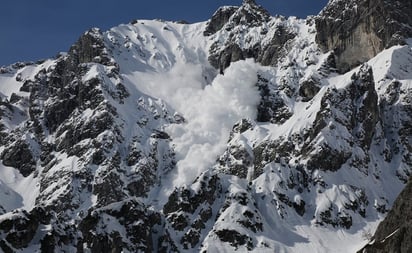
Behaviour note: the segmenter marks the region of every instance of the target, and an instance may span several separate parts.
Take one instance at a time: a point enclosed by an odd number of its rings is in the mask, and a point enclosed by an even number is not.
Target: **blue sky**
[[[82,33],[92,27],[98,27],[104,30],[122,23],[126,23],[134,19],[151,19],[158,18],[166,20],[185,20],[189,22],[196,22],[208,20],[217,8],[224,5],[240,5],[242,0],[206,0],[202,1],[186,0],[177,0],[173,1],[159,0],[140,1],[136,0],[119,0],[115,1],[103,0],[6,0],[1,3],[0,22],[0,66],[9,64],[19,61],[33,61],[53,57],[59,52],[66,52]],[[303,17],[316,14],[325,6],[328,0],[257,0],[256,2],[266,8],[272,15],[279,14],[287,16],[296,16]]]

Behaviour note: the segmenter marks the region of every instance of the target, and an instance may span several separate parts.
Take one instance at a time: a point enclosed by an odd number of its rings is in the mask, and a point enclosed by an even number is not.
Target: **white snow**
[[[201,23],[190,26],[150,21],[141,21],[137,27],[122,26],[108,33],[110,40],[120,40],[122,35],[129,43],[126,47],[137,48],[139,52],[146,52],[138,57],[131,59],[122,58],[122,53],[118,52],[119,58],[116,59],[120,64],[124,79],[132,86],[136,87],[142,92],[153,97],[160,98],[185,118],[185,124],[171,125],[165,128],[172,138],[178,160],[178,169],[172,179],[174,186],[191,183],[199,174],[213,165],[216,159],[223,151],[226,145],[229,133],[234,123],[243,118],[256,118],[256,107],[259,102],[259,94],[256,87],[258,66],[250,60],[237,63],[225,71],[224,75],[216,75],[207,62],[207,42],[199,33],[205,24]],[[144,60],[146,65],[141,65]]]
[[[174,185],[178,185],[181,183],[190,183],[202,172],[211,167],[216,159],[225,149],[231,128],[237,121],[243,118],[255,118],[256,114],[256,107],[259,102],[259,95],[256,87],[254,86],[257,80],[256,72],[257,68],[255,64],[250,61],[236,63],[226,71],[224,75],[218,75],[212,84],[207,86],[203,89],[193,90],[189,91],[184,87],[175,90],[176,98],[164,98],[185,117],[187,123],[180,125],[171,125],[167,129],[171,136],[176,147],[178,161],[178,168],[174,181]]]
[[[259,66],[251,61],[241,61],[230,66],[223,75],[218,75],[209,65],[207,59],[209,46],[213,42],[224,43],[228,32],[224,30],[210,37],[210,41],[205,40],[201,33],[205,24],[181,25],[167,22],[147,21],[139,21],[135,26],[122,26],[113,29],[106,34],[108,40],[121,46],[114,51],[116,60],[120,65],[122,77],[129,88],[134,87],[133,97],[134,101],[140,101],[142,94],[159,99],[185,118],[185,123],[168,125],[163,129],[170,134],[178,160],[177,169],[170,174],[163,176],[162,185],[151,197],[155,197],[156,207],[160,207],[167,201],[167,197],[174,188],[191,184],[194,179],[213,165],[216,158],[224,151],[230,130],[235,122],[243,118],[254,118],[259,95],[255,87],[257,71],[278,85],[284,81],[294,86],[299,79],[311,78],[328,55],[317,53],[314,41],[316,33],[304,21],[292,18],[285,21],[288,27],[292,27],[299,34],[286,60],[274,69]],[[263,188],[255,193],[265,226],[265,232],[256,235],[259,241],[256,245],[267,245],[271,248],[259,246],[253,252],[354,252],[362,247],[368,241],[364,237],[365,230],[372,233],[383,216],[373,215],[364,219],[354,219],[352,228],[348,230],[323,227],[314,223],[314,218],[332,206],[338,211],[365,191],[367,195],[375,199],[377,203],[391,204],[402,185],[399,181],[390,179],[383,183],[370,176],[366,178],[360,171],[354,172],[348,166],[335,173],[315,172],[319,179],[332,183],[324,190],[301,194],[295,191],[286,193],[296,204],[308,199],[306,216],[302,217],[283,211],[278,202],[271,200],[260,200],[262,195],[273,196],[273,190],[282,192],[281,181],[288,177],[290,172],[282,165],[270,164],[266,166],[275,173],[266,173],[254,181],[255,185]],[[343,89],[350,83],[351,77],[358,68],[341,76],[333,75],[323,80],[320,92],[309,102],[296,101],[283,96],[288,105],[292,110],[293,116],[281,125],[262,123],[256,125],[235,140],[247,145],[255,146],[264,141],[282,138],[286,139],[311,127],[320,108],[320,100],[329,88]],[[373,66],[376,80],[387,78],[410,79],[408,66],[410,51],[408,47],[394,47],[383,52],[368,62]],[[211,233],[201,235],[203,247],[210,251],[227,252],[229,248]],[[244,207],[232,206],[220,216],[215,228],[230,228],[234,226],[232,220]],[[325,132],[321,137],[338,150],[347,148],[347,143],[336,140],[337,136],[330,132]],[[229,179],[227,191],[231,194],[236,194],[246,188],[247,181]],[[265,38],[259,38],[260,30],[252,29],[238,41],[247,37],[250,44],[259,40],[263,43],[270,43]],[[381,171],[381,177],[394,178],[392,170]],[[398,67],[391,67],[394,59],[400,59],[396,66],[402,66],[403,71],[396,71]],[[287,67],[291,64],[295,64],[299,71],[293,72]],[[282,22],[275,18],[268,26],[274,26]],[[345,139],[350,134],[337,130]],[[379,196],[388,196],[390,200],[382,200]],[[354,152],[359,157],[364,156],[363,152]],[[192,189],[197,190],[200,185],[191,185]],[[385,166],[382,161],[377,161],[379,167]],[[246,252],[246,248],[239,248],[238,252]],[[373,213],[370,205],[366,213]],[[348,182],[357,187],[353,188],[348,187]],[[251,45],[240,43],[241,48]],[[236,229],[243,231],[241,226]],[[389,188],[393,194],[388,194]]]
[[[42,69],[46,69],[53,65],[54,60],[48,60],[43,63],[39,65],[29,65],[17,70],[13,69],[10,73],[0,74],[0,98],[2,94],[9,99],[12,93],[21,94],[20,90],[25,80],[34,80],[37,73]]]
[[[19,208],[23,208],[27,210],[31,210],[34,207],[36,198],[39,192],[39,185],[38,178],[35,178],[33,174],[25,178],[15,169],[10,167],[7,167],[0,163],[0,193],[1,205],[7,210],[11,210]]]
[[[192,184],[193,180],[204,172],[211,172],[217,158],[225,151],[230,131],[235,123],[242,119],[255,119],[260,96],[256,86],[258,72],[279,89],[283,82],[297,90],[300,81],[312,77],[327,56],[317,51],[314,29],[303,20],[292,18],[285,20],[274,18],[266,26],[270,28],[282,23],[300,35],[291,43],[290,54],[276,68],[263,67],[249,59],[234,63],[221,75],[208,64],[209,48],[212,43],[224,43],[229,32],[224,29],[206,39],[203,34],[206,23],[185,25],[167,22],[140,20],[135,25],[121,25],[103,34],[106,42],[120,68],[121,81],[106,76],[109,67],[92,63],[89,70],[82,78],[83,83],[95,78],[101,79],[107,101],[115,105],[124,139],[129,141],[137,136],[141,139],[136,145],[140,150],[148,149],[153,141],[147,133],[154,130],[165,131],[170,135],[177,160],[177,169],[173,171],[159,171],[162,180],[161,186],[150,193],[152,208],[160,210],[173,189],[186,185],[195,191],[200,191],[200,183]],[[377,168],[367,168],[367,174],[359,171],[346,164],[337,172],[313,171],[313,180],[327,181],[330,185],[313,187],[311,192],[299,192],[284,186],[291,174],[291,167],[294,161],[302,158],[291,155],[290,162],[270,163],[263,168],[264,173],[252,181],[253,170],[249,169],[247,179],[243,180],[236,177],[222,176],[225,194],[231,198],[243,193],[255,201],[259,210],[256,215],[264,223],[264,230],[255,234],[257,248],[253,252],[283,252],[287,253],[310,252],[354,252],[368,242],[364,236],[365,231],[373,232],[383,216],[377,213],[375,209],[378,205],[390,206],[403,185],[395,176],[398,164],[385,162],[383,157],[370,155]],[[293,114],[284,124],[260,123],[232,139],[252,155],[253,148],[267,140],[286,139],[311,128],[321,105],[321,99],[329,88],[344,89],[351,81],[351,76],[360,69],[356,68],[344,75],[332,75],[322,80],[320,92],[310,101],[305,102],[287,96],[282,90],[279,94]],[[400,80],[403,90],[412,89],[412,54],[411,45],[393,47],[382,52],[368,62],[373,68],[378,94],[382,95],[393,80]],[[0,165],[0,205],[8,212],[18,208],[31,210],[39,194],[39,176],[31,175],[25,178],[15,169]],[[354,218],[352,228],[347,230],[321,226],[315,222],[322,212],[332,207],[334,213],[343,210],[346,204],[358,198],[362,194],[367,194],[370,203],[365,212],[371,214],[365,218]],[[42,69],[52,67],[55,62],[51,60],[39,65],[27,66],[11,73],[0,75],[0,96],[10,98],[12,93],[28,95],[19,91],[23,83],[15,80],[18,75],[21,80],[34,80],[34,75]],[[254,207],[250,202],[247,207],[232,203],[221,215],[216,222],[206,225],[215,229],[234,228],[248,234],[247,229],[233,222],[239,214]],[[350,147],[347,142],[350,136],[346,129],[338,125],[336,131],[326,130],[313,142],[330,144],[335,150],[344,150]],[[261,27],[248,30],[242,26],[235,28],[245,32],[237,40],[242,48],[248,47],[259,41],[269,44],[275,30],[270,30],[268,35],[262,35]],[[79,169],[77,157],[56,154],[59,164],[51,168],[46,175],[52,178],[56,170],[67,172],[68,177]],[[230,252],[231,248],[220,241],[212,229],[201,235],[203,247],[212,252]],[[283,208],[275,192],[282,193],[297,205],[306,200],[306,212],[302,217]],[[48,182],[43,193],[52,196],[46,201],[52,201],[71,190],[67,184],[60,188],[61,181]],[[106,94],[120,81],[125,85],[130,95],[122,105]],[[19,119],[15,111],[14,121],[4,120],[6,127],[10,129],[24,122],[28,113],[23,105],[15,105],[22,111]],[[98,196],[92,194],[79,197],[82,210],[97,204]],[[165,110],[180,115],[186,120],[182,123],[166,124]],[[84,123],[96,116],[96,111],[87,108],[78,118]],[[110,220],[108,229],[122,231],[123,227],[115,220]],[[347,151],[360,158],[365,158],[366,154],[359,148]],[[105,131],[95,139],[115,138],[110,131]],[[121,156],[125,156],[130,148],[127,141],[120,149]],[[382,147],[371,146],[371,153],[379,154]],[[159,141],[157,149],[166,149],[167,142]],[[92,140],[86,139],[80,144],[91,145]],[[35,143],[31,143],[36,154],[40,152]],[[217,203],[212,212],[217,212],[221,203]],[[138,127],[139,123],[147,128],[147,132]],[[237,252],[247,252],[243,246]],[[379,173],[380,179],[375,178],[373,173]],[[54,136],[49,136],[47,141],[53,141]],[[96,168],[97,173],[107,173]],[[160,118],[157,122],[153,115]],[[147,163],[143,158],[140,163]]]

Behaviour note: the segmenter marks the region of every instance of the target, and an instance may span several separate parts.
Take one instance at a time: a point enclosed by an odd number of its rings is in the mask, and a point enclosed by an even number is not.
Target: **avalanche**
[[[345,71],[345,59],[335,51],[324,50],[319,42],[319,20],[330,12],[324,11],[318,16],[305,19],[272,17],[253,1],[246,1],[240,6],[220,7],[209,21],[193,24],[144,20],[118,26],[104,32],[94,28],[87,32],[64,54],[50,60],[33,64],[18,64],[0,68],[0,249],[6,252],[240,252],[355,252],[363,247],[388,211],[411,173],[410,126],[412,71],[412,42],[392,46]],[[342,1],[330,1],[328,9]]]

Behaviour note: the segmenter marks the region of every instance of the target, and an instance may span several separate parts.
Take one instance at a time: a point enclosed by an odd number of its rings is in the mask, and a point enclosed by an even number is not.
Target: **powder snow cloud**
[[[211,84],[205,85],[201,67],[190,63],[176,64],[171,70],[160,75],[142,77],[144,87],[140,87],[145,93],[162,99],[184,116],[186,122],[182,124],[175,124],[168,126],[166,130],[172,138],[178,161],[177,166],[178,170],[173,178],[174,184],[180,185],[189,183],[202,172],[211,167],[218,156],[224,152],[230,131],[235,123],[244,117],[254,119],[256,115],[256,108],[260,100],[259,92],[256,86],[257,78],[257,64],[250,60],[235,62],[225,71],[224,75],[219,75],[215,77]]]

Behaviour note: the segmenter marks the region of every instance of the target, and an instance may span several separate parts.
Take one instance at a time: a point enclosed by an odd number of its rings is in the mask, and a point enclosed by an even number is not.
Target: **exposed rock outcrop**
[[[309,157],[307,164],[310,169],[316,169],[336,171],[353,155],[351,151],[355,145],[360,147],[364,150],[368,150],[371,144],[373,135],[375,134],[375,127],[379,120],[379,115],[378,96],[375,89],[375,84],[371,67],[367,65],[363,65],[358,72],[352,76],[352,83],[343,90],[329,89],[321,100],[321,108],[318,113],[311,132],[309,135],[311,140],[304,149],[304,153],[308,154],[313,153]],[[340,143],[341,148],[334,148],[330,146],[331,142],[327,140],[331,136],[335,136],[340,135],[336,132],[343,128],[352,133]],[[317,141],[317,146],[312,144]],[[326,141],[318,141],[323,138]],[[357,161],[359,158],[353,157]]]
[[[31,174],[35,170],[36,166],[36,162],[30,149],[30,147],[25,140],[17,140],[17,141],[10,143],[3,152],[0,156],[5,166],[10,166],[18,169],[23,176],[27,176]]]
[[[175,190],[169,197],[168,201],[164,206],[163,211],[166,217],[166,234],[176,234],[182,246],[182,248],[187,249],[195,248],[204,238],[204,234],[203,232],[207,227],[210,220],[217,215],[212,207],[222,194],[222,186],[219,177],[216,175],[211,175],[208,173],[204,173],[197,178],[194,183],[199,184],[199,188],[195,190],[185,187]],[[165,251],[176,247],[173,241],[169,241],[166,237],[162,237],[160,243],[163,246],[159,249]]]
[[[229,20],[232,15],[237,11],[239,7],[232,6],[230,7],[222,7],[217,10],[213,15],[211,19],[208,23],[204,32],[204,36],[209,36],[214,34],[218,31],[223,28],[223,27]]]
[[[408,0],[404,1],[387,0],[331,0],[316,19],[317,35],[317,42],[324,51],[334,50],[336,55],[337,65],[338,69],[343,72],[370,59],[385,48],[401,43],[405,43],[405,39],[412,37],[412,2]]]
[[[344,244],[332,245],[328,235],[338,230],[347,238],[361,242],[359,229],[389,212],[395,197],[412,174],[412,45],[395,46],[378,55],[367,63],[362,63],[386,47],[398,43],[398,35],[409,36],[410,17],[396,8],[410,8],[410,2],[361,0],[355,1],[332,0],[320,16],[306,19],[273,17],[253,0],[244,0],[241,7],[221,7],[208,23],[186,24],[162,21],[136,21],[102,32],[94,28],[81,36],[68,52],[52,59],[35,63],[18,63],[0,70],[0,251],[9,252],[31,251],[52,252],[230,252],[234,251],[273,252],[303,251],[309,249],[322,252],[341,247],[335,251],[344,252]],[[375,242],[368,245],[365,250],[410,250],[410,213],[410,183],[375,235]],[[251,57],[258,63],[232,64]],[[390,18],[391,23],[379,30],[384,18]],[[344,71],[359,63],[363,64],[341,75],[337,70]],[[383,17],[376,17],[383,7]]]
[[[383,222],[380,223],[370,243],[363,248],[359,253],[406,253],[412,251],[412,182],[410,181],[395,201],[391,210],[387,215]]]
[[[222,73],[231,63],[248,58],[253,58],[263,65],[275,65],[280,57],[286,54],[286,44],[296,36],[286,25],[279,22],[272,22],[269,12],[253,1],[246,0],[239,8],[235,7],[227,7],[219,9],[214,15],[208,24],[204,33],[207,37],[220,32],[219,36],[223,36],[224,40],[220,39],[213,43],[210,50],[209,62]],[[256,41],[255,35],[246,36],[246,43],[241,42],[244,40],[243,36],[250,32],[254,33],[258,30],[262,39]],[[273,33],[268,34],[269,27],[274,29]],[[266,43],[261,43],[264,37]]]

